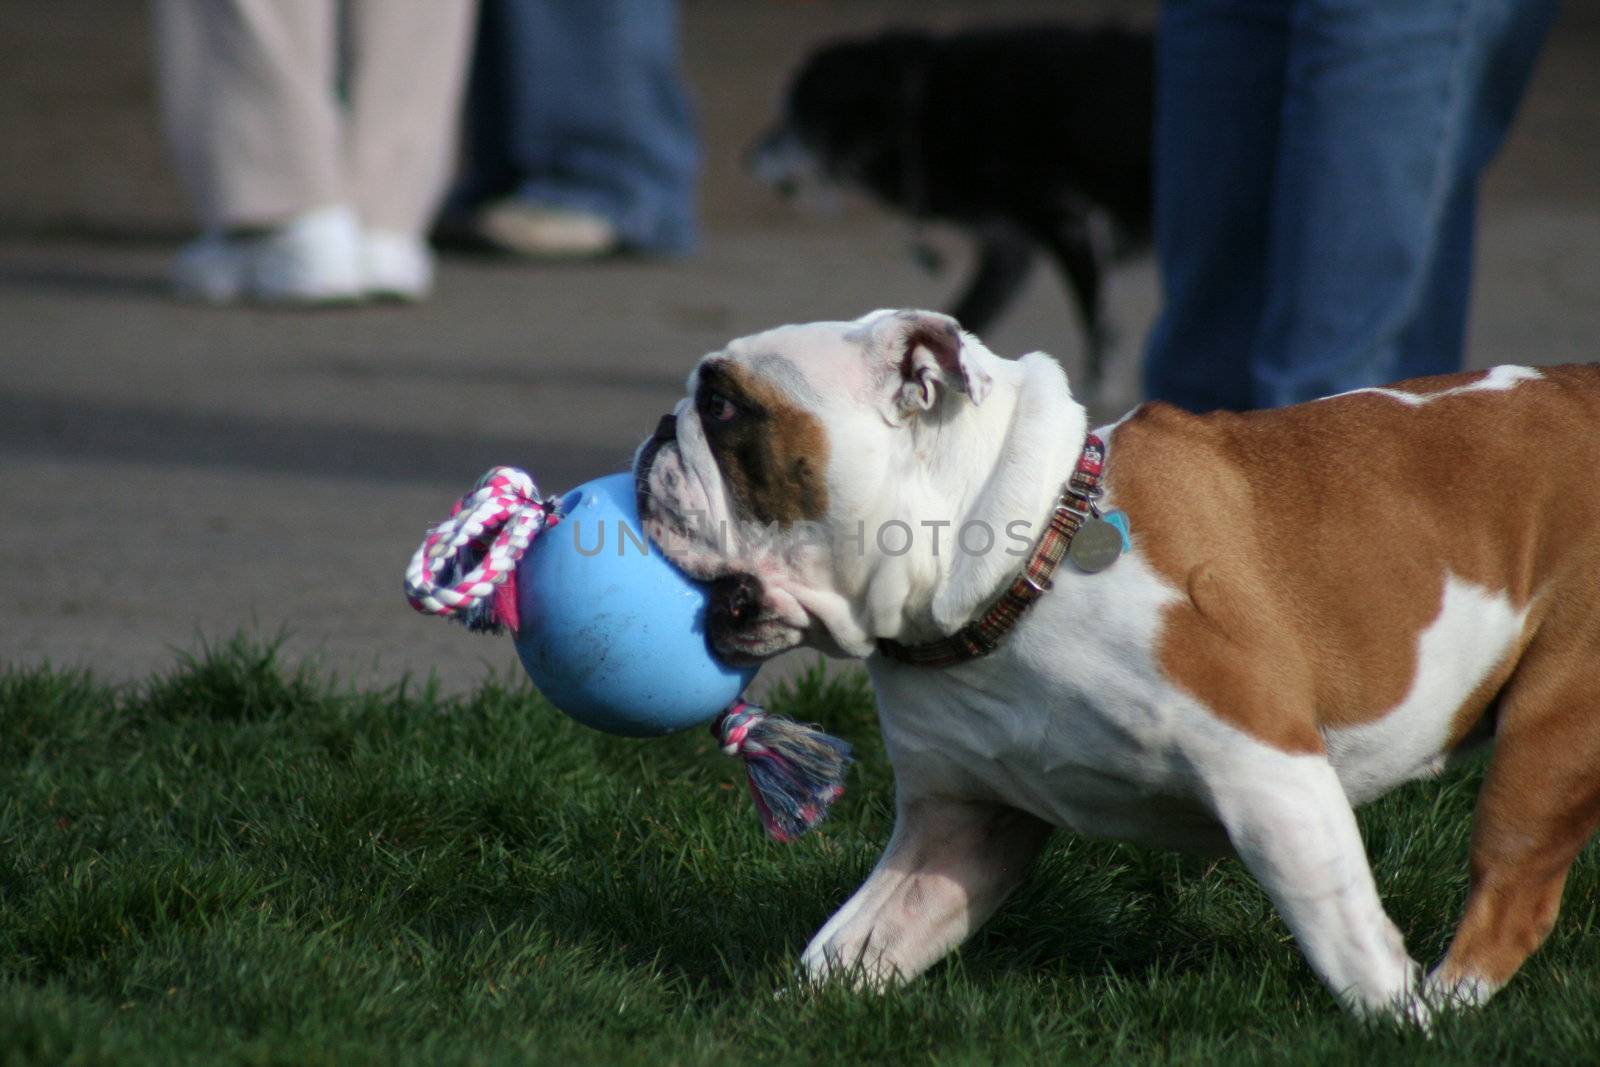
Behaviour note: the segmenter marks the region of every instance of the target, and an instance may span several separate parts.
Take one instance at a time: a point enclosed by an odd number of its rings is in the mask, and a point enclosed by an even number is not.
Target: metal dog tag
[[[1095,573],[1105,569],[1117,560],[1123,549],[1122,535],[1116,526],[1098,517],[1089,517],[1073,537],[1068,549],[1068,557],[1078,569],[1087,573]]]

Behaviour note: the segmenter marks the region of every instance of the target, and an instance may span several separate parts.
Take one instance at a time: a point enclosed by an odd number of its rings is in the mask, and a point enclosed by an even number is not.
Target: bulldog
[[[728,659],[753,661],[801,644],[866,660],[896,781],[896,827],[873,873],[805,948],[803,968],[879,986],[918,975],[984,922],[1023,875],[1053,828],[1237,856],[1260,882],[1320,979],[1354,1012],[1423,1020],[1440,1002],[1480,1003],[1500,988],[1553,928],[1569,866],[1600,823],[1600,587],[1600,367],[1498,368],[1367,389],[1281,410],[1197,416],[1154,402],[1093,433],[1058,364],[1041,352],[1003,360],[937,313],[880,310],[855,321],[786,326],[735,341],[699,361],[684,397],[635,457],[642,523],[647,533],[687,572],[715,583],[708,639]],[[1466,911],[1443,960],[1424,978],[1380,902],[1352,808],[1488,744],[1493,746],[1475,817]]]

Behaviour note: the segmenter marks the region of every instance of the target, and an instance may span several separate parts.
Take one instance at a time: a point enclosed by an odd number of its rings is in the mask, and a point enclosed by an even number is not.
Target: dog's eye
[[[706,416],[715,422],[724,423],[732,421],[739,412],[738,407],[724,395],[713,390],[708,392],[705,397],[704,408]]]

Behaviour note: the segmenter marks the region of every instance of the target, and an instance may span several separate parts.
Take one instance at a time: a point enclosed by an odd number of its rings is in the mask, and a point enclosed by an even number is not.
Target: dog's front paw
[[[1398,951],[1403,963],[1405,979],[1399,991],[1387,996],[1371,996],[1363,998],[1347,990],[1345,1001],[1354,1015],[1364,1020],[1383,1021],[1415,1029],[1431,1037],[1435,1021],[1441,1012],[1458,1006],[1441,995],[1440,990],[1431,983],[1423,981],[1421,968],[1406,955],[1402,946]],[[1400,934],[1394,930],[1394,938],[1398,946]]]
[[[819,937],[808,946],[800,961],[801,969],[806,979],[813,983],[840,982],[853,989],[861,991],[881,991],[902,981],[902,975],[883,948],[873,944],[870,936],[859,941],[835,936],[824,941]]]

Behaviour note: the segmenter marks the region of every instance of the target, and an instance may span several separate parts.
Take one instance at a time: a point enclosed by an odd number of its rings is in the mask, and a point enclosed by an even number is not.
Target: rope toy
[[[519,629],[518,611],[511,576],[536,534],[559,521],[556,499],[541,500],[532,478],[520,469],[502,466],[486,471],[470,493],[456,502],[448,519],[432,527],[411,560],[405,575],[406,597],[416,611],[458,620],[475,632],[499,633]]]
[[[684,585],[692,587],[698,616],[703,616],[704,588],[682,576],[653,549],[639,553],[644,562],[616,563],[584,548],[563,558],[565,538],[535,547],[535,540],[568,518],[565,508],[587,496],[626,508],[619,521],[634,521],[631,477],[618,475],[584,484],[564,497],[542,497],[532,478],[519,468],[493,467],[452,507],[449,518],[430,528],[406,569],[404,588],[408,602],[419,612],[460,622],[475,632],[512,633],[525,666],[552,703],[589,726],[627,734],[666,732],[646,709],[594,707],[587,694],[574,695],[542,671],[549,649],[529,652],[543,613],[577,613],[580,625],[589,604],[570,602],[593,598],[554,595],[530,575],[540,568],[518,567],[531,550],[567,566],[667,568],[671,577],[645,570],[652,581],[666,576],[667,586],[645,584],[646,591],[667,587],[682,598]],[[765,831],[774,841],[790,842],[817,826],[843,791],[843,779],[851,759],[849,744],[814,727],[775,715],[738,697],[711,714],[736,689],[729,687],[709,708],[692,706],[688,721],[665,715],[666,730],[711,719],[711,731],[724,753],[743,759],[750,792]],[[602,663],[635,634],[626,628],[599,655]],[[607,693],[602,698],[614,704],[641,698]],[[734,687],[749,681],[748,673],[730,678]],[[574,544],[580,542],[577,515],[573,514]],[[587,646],[604,637],[592,637],[579,625]],[[597,650],[586,646],[574,658],[592,656]],[[655,678],[656,684],[671,686],[672,678]]]

